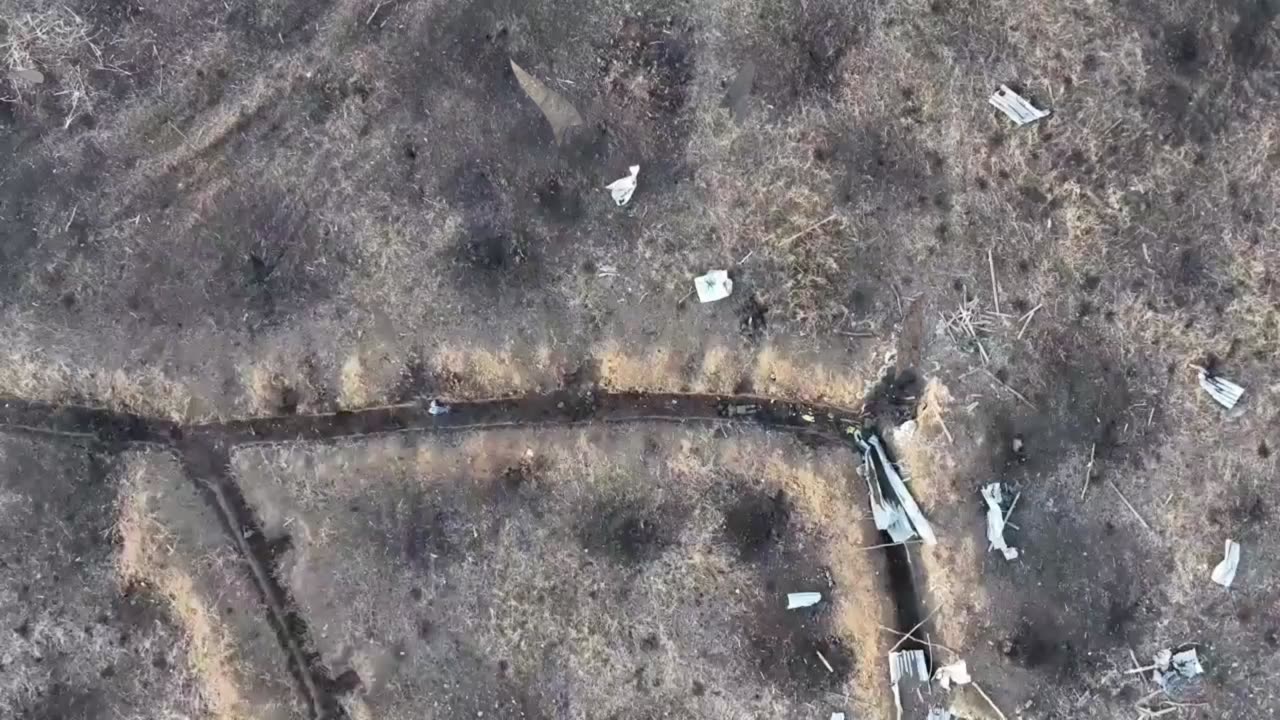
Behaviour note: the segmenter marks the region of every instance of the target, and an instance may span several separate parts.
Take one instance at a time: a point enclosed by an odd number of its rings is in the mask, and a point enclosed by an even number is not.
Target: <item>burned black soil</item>
[[[586,513],[578,532],[581,545],[588,553],[601,554],[615,562],[632,566],[639,565],[653,560],[674,542],[679,530],[679,511],[674,508],[651,508],[640,502],[616,498],[600,501]]]
[[[749,490],[744,492],[724,513],[724,528],[727,538],[743,560],[753,561],[764,560],[781,544],[787,532],[792,512],[791,504],[782,489],[771,495]]]

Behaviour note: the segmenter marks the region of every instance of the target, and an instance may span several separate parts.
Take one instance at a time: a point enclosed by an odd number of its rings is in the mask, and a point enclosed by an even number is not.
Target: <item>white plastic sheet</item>
[[[799,592],[797,593],[789,593],[787,597],[788,602],[787,606],[787,610],[809,607],[821,602],[822,597],[821,593],[815,592]]]
[[[1240,545],[1231,539],[1225,540],[1224,559],[1216,565],[1212,572],[1211,577],[1214,582],[1228,589],[1232,584],[1237,571],[1240,559]]]
[[[1202,370],[1199,374],[1199,382],[1202,388],[1217,402],[1228,410],[1233,409],[1244,393],[1244,388],[1224,378],[1209,375]]]
[[[959,660],[955,662],[941,667],[935,672],[934,678],[945,690],[949,690],[952,684],[959,685],[969,684],[972,680],[967,670],[967,663],[963,660]]]
[[[627,205],[630,201],[636,189],[637,185],[638,173],[640,169],[640,165],[631,165],[629,168],[629,175],[625,177],[618,179],[606,186],[606,189],[609,190],[616,205],[620,207]]]
[[[1007,545],[1003,535],[1005,526],[1004,514],[1001,506],[1003,501],[1002,486],[998,483],[993,483],[982,487],[981,493],[987,505],[987,535],[991,548],[1000,550],[1007,560],[1016,559],[1019,555],[1018,550]]]
[[[730,296],[733,288],[733,281],[729,278],[727,270],[713,270],[704,275],[695,278],[695,287],[700,303],[706,303],[721,300]]]
[[[989,103],[1001,111],[1020,127],[1037,121],[1050,115],[1050,111],[1038,109],[1024,98],[1005,85],[1001,85],[999,89],[988,99]]]

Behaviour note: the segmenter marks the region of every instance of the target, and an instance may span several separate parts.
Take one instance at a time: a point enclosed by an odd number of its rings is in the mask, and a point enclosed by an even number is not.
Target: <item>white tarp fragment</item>
[[[640,169],[640,165],[632,165],[628,167],[629,175],[625,177],[618,179],[606,186],[606,189],[609,190],[616,205],[620,207],[628,204],[637,186],[638,173]]]
[[[899,720],[902,714],[901,694],[899,684],[902,678],[915,679],[926,683],[929,678],[926,655],[923,650],[906,650],[893,652],[888,655],[889,662],[891,685]]]
[[[1199,374],[1199,382],[1202,388],[1216,401],[1228,410],[1233,409],[1244,393],[1244,389],[1238,385],[1224,378],[1209,375],[1202,369]]]
[[[513,61],[510,61],[511,66],[521,88],[537,106],[552,127],[554,137],[557,143],[561,142],[565,131],[570,127],[583,125],[584,121],[582,117],[570,102],[544,85],[541,81],[531,75]]]
[[[1050,111],[1038,109],[1027,100],[1005,85],[1001,85],[999,89],[988,99],[990,104],[1003,112],[1020,127],[1034,122],[1050,115]]]
[[[1240,557],[1240,545],[1228,538],[1225,542],[1224,559],[1213,568],[1211,577],[1214,582],[1228,589],[1232,584],[1238,568]]]
[[[831,716],[830,720],[845,720],[846,716],[844,712],[833,712]]]
[[[787,610],[809,607],[821,602],[822,597],[821,593],[815,592],[799,592],[797,593],[789,593],[787,597]]]
[[[926,544],[933,545],[937,542],[931,527],[906,486],[905,482],[889,460],[878,437],[872,433],[865,439],[859,436],[858,441],[864,455],[864,474],[868,483],[874,521],[877,528],[888,533],[894,542],[904,542],[918,534]],[[882,468],[887,482],[895,495],[891,498],[884,496],[877,475],[877,467]],[[872,460],[872,454],[878,463]]]
[[[945,709],[939,708],[931,708],[926,720],[953,720],[953,716],[951,712]]]
[[[729,297],[733,288],[733,281],[729,278],[727,270],[712,270],[706,274],[695,278],[695,288],[700,302],[705,303],[717,301]]]
[[[428,413],[433,416],[443,415],[449,413],[451,409],[449,406],[438,403],[435,399],[432,399],[428,408]]]
[[[941,685],[944,690],[949,690],[952,684],[959,685],[965,685],[971,683],[971,677],[967,670],[967,663],[963,660],[959,660],[955,662],[941,667],[935,672],[934,679]]]
[[[987,505],[987,536],[991,548],[1000,550],[1007,560],[1016,559],[1019,555],[1018,550],[1007,545],[1003,535],[1005,524],[1004,514],[1002,509],[1003,495],[1001,483],[992,483],[981,488],[981,493]]]

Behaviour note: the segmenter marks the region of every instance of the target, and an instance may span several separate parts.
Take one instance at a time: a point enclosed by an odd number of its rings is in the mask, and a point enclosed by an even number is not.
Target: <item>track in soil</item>
[[[230,541],[245,560],[268,612],[268,619],[289,662],[289,673],[313,718],[344,718],[337,683],[312,653],[308,626],[277,576],[260,525],[231,474],[230,455],[237,446],[268,443],[321,442],[399,432],[457,432],[504,428],[654,422],[710,424],[746,424],[809,436],[820,441],[855,444],[849,432],[872,425],[866,414],[838,407],[746,395],[651,393],[608,393],[591,390],[564,390],[548,394],[450,403],[446,413],[434,415],[426,402],[323,414],[253,418],[185,426],[159,419],[98,409],[9,399],[0,401],[0,431],[89,439],[117,451],[138,444],[162,445],[176,450],[186,473],[218,517]],[[905,546],[885,547],[888,582],[885,589],[893,603],[898,631],[923,635],[929,628],[917,628],[924,610],[920,590],[924,580]],[[912,637],[901,645],[906,649],[928,649]]]

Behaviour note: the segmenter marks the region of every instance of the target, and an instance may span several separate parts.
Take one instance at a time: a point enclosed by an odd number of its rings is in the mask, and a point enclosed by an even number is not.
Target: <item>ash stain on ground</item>
[[[726,508],[724,516],[724,528],[727,539],[736,550],[740,558],[746,561],[757,561],[764,558],[778,547],[787,532],[791,520],[792,506],[784,491],[779,490],[772,494],[746,489],[732,505]]]
[[[639,566],[653,560],[675,542],[675,529],[672,525],[672,518],[679,516],[670,509],[651,508],[641,501],[613,498],[599,501],[588,513],[578,532],[580,544],[590,553],[601,553],[611,560],[625,566]]]

